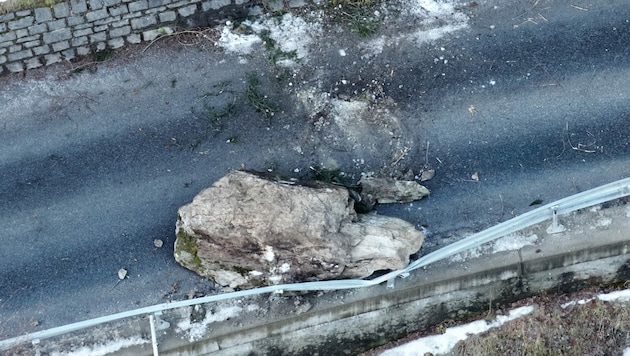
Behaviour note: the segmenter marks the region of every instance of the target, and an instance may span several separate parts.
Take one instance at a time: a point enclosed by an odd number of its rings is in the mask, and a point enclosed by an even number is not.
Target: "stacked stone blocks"
[[[180,25],[185,27],[199,22],[186,20],[210,12],[220,13],[221,9],[226,7],[246,9],[256,4],[256,0],[82,0],[70,0],[53,6],[12,12],[0,15],[0,74],[16,72],[51,64],[96,52],[152,40],[165,31],[160,28],[169,28]]]

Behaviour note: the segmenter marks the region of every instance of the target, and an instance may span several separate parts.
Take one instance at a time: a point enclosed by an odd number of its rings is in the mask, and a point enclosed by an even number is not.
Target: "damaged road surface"
[[[575,5],[554,1],[507,1],[461,2],[422,0],[398,1],[370,5],[371,26],[357,26],[337,8],[299,8],[281,16],[264,16],[222,26],[192,44],[174,36],[117,52],[112,60],[74,71],[72,62],[0,78],[0,220],[0,339],[154,304],[216,293],[221,289],[178,264],[173,257],[177,210],[232,169],[253,169],[311,180],[314,167],[336,172],[336,177],[354,185],[363,178],[392,178],[421,181],[428,171],[436,174],[424,183],[432,194],[418,202],[374,206],[378,213],[403,219],[427,234],[420,254],[534,208],[537,202],[549,202],[630,175],[630,10],[624,0],[598,1]],[[346,292],[319,295],[311,303],[328,303]]]

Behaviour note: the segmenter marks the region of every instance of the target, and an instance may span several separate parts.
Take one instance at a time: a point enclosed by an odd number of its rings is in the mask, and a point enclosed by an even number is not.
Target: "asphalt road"
[[[389,173],[431,165],[437,173],[427,184],[433,194],[422,202],[376,207],[379,213],[401,217],[428,230],[427,246],[441,245],[529,210],[537,198],[545,203],[630,175],[630,9],[625,0],[595,1],[506,1],[457,6],[456,11],[467,16],[467,27],[431,41],[419,40],[411,35],[420,24],[402,16],[383,23],[374,37],[363,39],[342,26],[331,25],[313,45],[308,62],[290,76],[269,62],[267,53],[261,50],[242,58],[219,50],[208,40],[189,47],[170,41],[123,50],[94,70],[68,76],[68,64],[0,78],[0,329],[0,339],[125,310],[182,298],[191,291],[201,294],[214,292],[213,284],[178,266],[172,258],[176,210],[232,168],[273,169],[281,174],[307,176],[311,165],[339,168],[356,179],[364,172]],[[318,113],[295,97],[311,88],[336,100],[350,102],[364,90],[376,94],[368,118],[382,120],[367,126],[358,125],[352,146],[327,114],[321,114],[335,129],[316,129]],[[261,80],[257,89],[280,107],[274,116],[267,117],[247,102],[252,75]],[[373,54],[361,44],[381,37],[386,41],[381,53]],[[130,277],[119,282],[117,272],[121,268],[127,269]],[[162,248],[154,247],[154,238],[165,242]],[[230,115],[219,115],[229,106]]]

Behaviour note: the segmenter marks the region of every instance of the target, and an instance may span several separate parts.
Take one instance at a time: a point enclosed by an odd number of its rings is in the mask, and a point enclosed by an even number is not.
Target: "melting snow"
[[[269,262],[271,262],[275,259],[275,255],[273,251],[273,247],[271,246],[267,246],[265,247],[265,251],[263,254],[264,259]]]
[[[239,54],[249,54],[258,49],[262,49],[263,40],[261,37],[263,33],[267,34],[269,38],[275,41],[275,45],[283,53],[294,53],[296,59],[305,59],[308,53],[308,47],[315,37],[321,33],[321,25],[316,22],[307,22],[301,18],[288,13],[279,18],[278,17],[264,16],[255,22],[245,21],[243,25],[250,28],[254,33],[252,34],[240,34],[232,32],[232,22],[227,22],[222,31],[220,39],[217,41],[217,45],[225,49],[227,52]],[[294,61],[284,59],[283,63],[290,64]]]
[[[177,332],[188,331],[188,339],[191,343],[203,337],[206,332],[208,325],[215,322],[223,321],[238,315],[242,310],[242,308],[237,306],[231,306],[229,307],[223,307],[214,313],[208,310],[204,319],[200,322],[196,322],[192,323],[189,317],[177,324]]]
[[[120,350],[131,346],[144,344],[151,342],[140,337],[136,337],[134,338],[129,338],[121,339],[104,344],[100,345],[96,345],[91,347],[84,346],[77,349],[73,351],[61,352],[52,352],[51,355],[56,356],[98,356],[111,354],[116,352]]]
[[[420,43],[429,41],[433,41],[438,39],[449,33],[460,30],[468,27],[468,17],[461,12],[456,11],[455,6],[457,2],[452,0],[441,1],[433,0],[409,0],[407,3],[410,14],[425,18],[421,22],[420,29],[411,35]]]
[[[500,326],[506,322],[528,314],[534,310],[534,306],[525,306],[510,311],[508,316],[499,316],[493,321],[489,323],[483,320],[478,320],[467,324],[446,329],[444,334],[428,336],[413,341],[381,353],[381,356],[421,356],[427,353],[431,353],[435,355],[445,354],[451,351],[458,341],[465,340],[470,334],[478,334],[486,331],[492,328]],[[626,302],[630,301],[630,289],[596,295],[598,300],[609,301]],[[562,304],[561,307],[565,308],[572,305],[587,303],[596,298],[591,298]],[[630,356],[630,347],[624,350],[623,356]]]
[[[488,322],[484,320],[479,320],[463,325],[447,328],[444,334],[428,336],[413,341],[395,348],[383,352],[380,356],[422,356],[426,353],[431,353],[435,355],[444,354],[450,351],[459,341],[464,340],[471,334],[478,334],[486,331],[492,328],[500,326],[507,322],[528,314],[534,310],[534,306],[525,306],[510,311],[508,316],[499,315],[494,321]]]

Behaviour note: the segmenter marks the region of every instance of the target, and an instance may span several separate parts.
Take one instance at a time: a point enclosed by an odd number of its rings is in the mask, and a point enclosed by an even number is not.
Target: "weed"
[[[377,30],[379,25],[378,21],[371,18],[365,17],[358,17],[353,19],[351,22],[351,30],[356,33],[360,37],[369,37],[375,34]]]
[[[258,78],[255,74],[250,74],[247,79],[246,98],[247,102],[251,105],[258,111],[270,119],[278,109],[278,106],[270,101],[268,95],[263,94],[260,90],[260,82]]]
[[[378,1],[364,0],[332,0],[330,4],[333,5],[334,15],[340,17],[340,21],[349,20],[350,22],[350,30],[355,33],[360,37],[369,37],[375,34],[380,24],[380,21],[375,12],[376,5],[378,5]]]
[[[196,101],[196,105],[192,106],[190,110],[194,117],[205,124],[206,138],[211,130],[216,133],[223,131],[221,119],[225,117],[233,114],[237,103],[237,96],[231,91],[225,89],[232,81],[226,80],[212,86],[212,90],[199,97]],[[197,107],[200,103],[201,108]]]
[[[85,72],[92,74],[96,73],[98,69],[95,65],[83,65],[71,70],[70,73],[73,74],[79,74]]]
[[[276,42],[270,36],[270,31],[268,30],[262,30],[259,35],[261,39],[266,50],[270,51],[275,49]]]
[[[190,152],[191,151],[193,151],[202,143],[202,139],[198,138],[195,138],[189,145]]]
[[[114,56],[115,51],[108,49],[104,50],[91,52],[90,55],[93,61],[96,62],[102,62],[106,61],[110,59]]]
[[[214,121],[216,121],[226,116],[227,116],[231,115],[234,111],[235,106],[236,102],[236,98],[233,101],[225,106],[215,109],[214,107],[208,108],[207,115],[208,119]]]
[[[276,170],[277,166],[276,162],[270,161],[266,161],[265,164],[266,171],[271,173],[272,172]]]
[[[279,61],[286,60],[291,60],[295,61],[298,59],[296,50],[291,51],[287,52],[282,51],[280,48],[276,47],[276,41],[271,38],[269,30],[263,30],[259,35],[268,54],[268,60],[270,64],[276,65]]]

